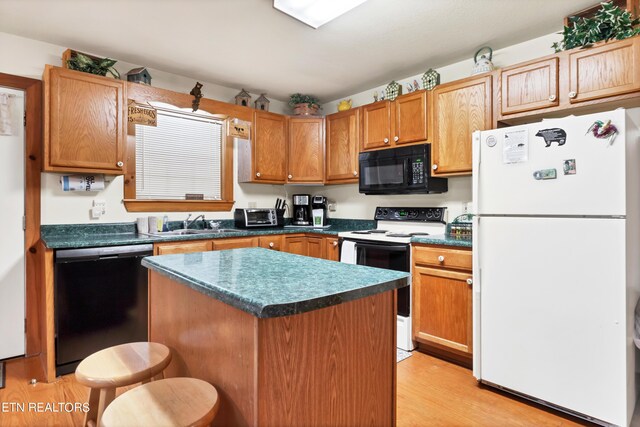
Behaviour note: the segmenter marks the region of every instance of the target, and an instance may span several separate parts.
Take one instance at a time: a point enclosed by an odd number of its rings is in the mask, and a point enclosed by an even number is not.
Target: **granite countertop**
[[[414,237],[410,240],[412,244],[422,244],[439,245],[450,246],[465,247],[472,248],[472,239],[469,237],[459,237],[446,235],[442,234],[443,235],[434,235],[418,237]]]
[[[330,261],[259,248],[238,249],[146,257],[142,261],[142,265],[202,293],[260,318],[278,317],[302,313],[408,286],[409,273]]]

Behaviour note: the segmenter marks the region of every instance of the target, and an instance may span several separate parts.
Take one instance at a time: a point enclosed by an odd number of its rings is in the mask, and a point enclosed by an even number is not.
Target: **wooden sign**
[[[138,105],[133,101],[129,99],[128,108],[128,122],[132,124],[138,124],[146,126],[150,126],[157,127],[157,112],[154,108],[145,106]]]
[[[230,119],[228,123],[228,135],[232,137],[243,139],[250,139],[250,128],[251,124],[248,122],[241,121],[237,119]]]

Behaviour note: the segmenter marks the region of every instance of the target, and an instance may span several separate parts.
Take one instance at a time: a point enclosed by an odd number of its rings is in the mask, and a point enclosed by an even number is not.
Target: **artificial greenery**
[[[74,70],[98,75],[105,76],[109,73],[119,80],[120,76],[117,70],[112,67],[118,61],[107,58],[94,60],[88,56],[81,53],[76,52],[75,56],[67,61],[68,68]]]
[[[640,34],[640,28],[636,28],[640,22],[640,19],[634,19],[630,12],[615,5],[611,2],[602,2],[600,8],[592,18],[583,18],[574,16],[569,18],[569,26],[565,26],[563,30],[563,40],[552,45],[556,52],[572,49],[578,47],[584,48],[589,47],[594,43],[601,41],[608,41],[612,39],[622,40]]]
[[[296,93],[290,96],[289,105],[293,107],[298,104],[309,104],[309,108],[315,106],[319,108],[320,106],[319,100],[317,97],[310,95],[305,95],[298,93]]]

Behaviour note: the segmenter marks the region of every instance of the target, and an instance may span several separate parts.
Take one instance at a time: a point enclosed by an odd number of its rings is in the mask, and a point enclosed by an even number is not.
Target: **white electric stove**
[[[444,234],[446,230],[446,208],[415,208],[377,207],[373,218],[378,222],[376,228],[371,230],[344,232],[337,234],[341,239],[341,262],[411,272],[411,255],[410,244],[412,237]],[[411,328],[411,290],[409,286],[398,290],[397,296],[398,310],[398,316],[397,347],[409,351],[414,349]]]

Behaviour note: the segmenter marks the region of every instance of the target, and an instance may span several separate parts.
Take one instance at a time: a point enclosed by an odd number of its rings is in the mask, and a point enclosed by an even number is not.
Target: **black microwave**
[[[430,157],[430,144],[420,144],[411,146],[364,152],[359,153],[359,168],[360,172],[359,185],[359,192],[366,194],[413,194],[442,193],[448,191],[448,182],[446,178],[436,178],[431,176]]]

